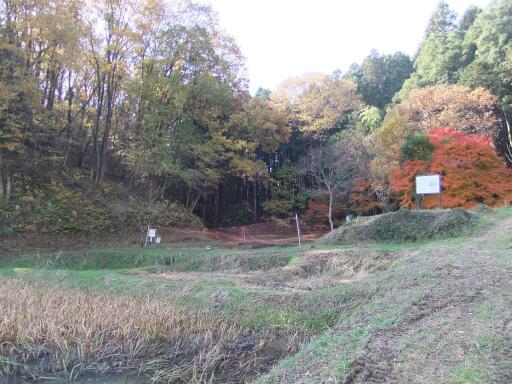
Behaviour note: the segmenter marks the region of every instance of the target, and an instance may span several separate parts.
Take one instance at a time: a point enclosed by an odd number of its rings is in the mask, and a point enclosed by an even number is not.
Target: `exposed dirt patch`
[[[212,236],[218,239],[222,239],[232,246],[247,246],[270,245],[279,245],[294,244],[298,243],[296,228],[296,224],[294,219],[288,219],[237,227],[224,228],[220,228],[211,231]],[[310,227],[301,222],[300,226],[301,234],[301,241],[304,243],[312,242],[328,232],[324,229],[315,227]]]
[[[267,222],[246,226],[212,229],[204,229],[181,227],[158,227],[157,231],[162,237],[162,246],[176,246],[187,247],[212,246],[226,248],[254,248],[270,246],[297,244],[297,235],[295,225],[287,221],[279,222]],[[122,233],[95,234],[93,241],[90,235],[67,234],[63,235],[37,234],[17,234],[8,238],[0,237],[0,260],[7,260],[17,255],[31,253],[46,253],[64,250],[77,250],[106,247],[130,246],[141,243],[141,233],[132,229],[128,229]],[[301,239],[303,243],[312,243],[326,233],[324,229],[309,227],[302,224],[301,231]]]

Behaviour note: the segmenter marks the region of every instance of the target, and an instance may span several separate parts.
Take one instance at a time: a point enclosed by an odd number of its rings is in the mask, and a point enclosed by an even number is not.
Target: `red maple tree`
[[[496,206],[512,202],[512,170],[506,167],[504,161],[498,155],[492,144],[492,139],[482,135],[469,135],[451,128],[437,128],[431,130],[428,135],[430,142],[435,146],[430,160],[407,160],[399,167],[392,170],[390,176],[390,183],[392,190],[400,196],[400,206],[412,208],[415,204],[415,176],[424,173],[436,173],[442,175],[442,204],[444,208],[459,207],[470,208],[480,203]],[[422,205],[426,208],[435,208],[438,204],[438,197],[434,195],[428,195],[424,197]]]
[[[353,183],[349,197],[349,200],[353,210],[359,215],[376,214],[382,212],[384,204],[381,200],[379,200],[373,187],[372,178],[368,175],[363,173],[354,178]]]

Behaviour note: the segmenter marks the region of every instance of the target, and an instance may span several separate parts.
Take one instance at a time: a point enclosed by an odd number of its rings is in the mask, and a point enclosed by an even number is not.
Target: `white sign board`
[[[156,237],[156,229],[153,229],[149,228],[148,231],[148,237],[152,238]]]
[[[416,194],[420,195],[421,194],[437,194],[441,193],[441,175],[426,175],[424,176],[416,176]]]

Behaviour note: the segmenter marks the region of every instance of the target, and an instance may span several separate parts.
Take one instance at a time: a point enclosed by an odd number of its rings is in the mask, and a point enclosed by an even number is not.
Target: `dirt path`
[[[501,220],[497,223],[492,225],[487,228],[478,236],[471,240],[468,246],[474,248],[482,250],[496,242],[500,240],[509,239],[512,246],[512,217],[508,217]]]
[[[368,340],[360,357],[351,363],[351,371],[344,380],[343,384],[356,383],[396,383],[400,382],[421,383],[448,382],[454,380],[453,367],[464,362],[464,353],[474,347],[474,335],[481,331],[481,324],[476,322],[473,313],[478,303],[492,303],[497,306],[496,301],[504,300],[512,305],[510,274],[512,269],[499,267],[494,263],[500,251],[495,249],[496,243],[503,240],[504,235],[512,232],[512,217],[491,226],[468,243],[446,248],[417,251],[415,255],[423,254],[425,270],[429,265],[434,267],[429,280],[421,289],[422,295],[411,303],[406,312],[391,327],[378,331]],[[419,355],[406,348],[411,335],[417,335],[426,343],[430,345],[435,354],[423,364],[408,359]],[[494,379],[498,382],[510,382],[512,374],[496,371]],[[494,318],[493,328],[500,329],[506,324],[508,315]],[[444,344],[443,340],[457,340],[459,350],[455,351]],[[489,292],[496,289],[500,291],[500,298]],[[403,284],[402,289],[407,290],[407,284]],[[511,333],[502,337],[511,338]],[[512,313],[504,308],[505,313]]]

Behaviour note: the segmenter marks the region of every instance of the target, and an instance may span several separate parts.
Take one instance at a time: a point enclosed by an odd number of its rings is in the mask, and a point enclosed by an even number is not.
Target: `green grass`
[[[234,269],[249,270],[249,271],[273,268],[286,265],[302,251],[299,247],[271,247],[253,250],[214,249],[198,248],[172,248],[160,247],[142,248],[134,246],[121,248],[99,248],[83,251],[66,251],[51,253],[21,256],[7,262],[3,262],[0,267],[23,268],[35,268],[83,270],[126,269],[154,267],[164,267],[169,270],[189,272],[203,271],[204,272]]]
[[[503,295],[504,286],[493,284],[492,274],[503,274],[502,285],[512,265],[508,232],[503,231],[485,245],[486,255],[478,254],[480,244],[476,247],[472,244],[475,234],[454,238],[413,243],[367,243],[355,246],[326,244],[310,246],[273,247],[258,249],[228,249],[140,247],[105,248],[24,256],[0,265],[0,278],[13,277],[29,281],[43,281],[66,289],[123,296],[162,297],[173,304],[193,311],[206,310],[250,330],[272,329],[287,334],[299,333],[313,338],[300,352],[278,362],[274,369],[258,378],[257,383],[335,380],[343,382],[351,372],[354,362],[390,359],[399,363],[404,382],[412,381],[433,359],[452,362],[442,373],[443,380],[436,381],[438,372],[422,371],[422,382],[472,383],[505,382],[492,371],[512,371],[511,364],[503,358],[512,348],[510,340],[496,331],[507,316],[511,304]],[[294,291],[278,287],[245,285],[230,277],[238,273],[242,275],[257,272],[264,280],[266,272],[283,266],[286,271],[300,268],[305,254],[319,250],[335,251],[348,249],[364,251],[382,251],[379,261],[384,267],[374,269],[362,280],[310,290]],[[474,231],[481,232],[512,215],[512,208],[506,207],[485,215],[475,224]],[[193,272],[193,279],[183,281],[166,278],[164,273]],[[451,309],[460,306],[461,315],[450,318]],[[386,357],[384,345],[399,351]],[[398,252],[398,257],[387,259],[386,252]],[[339,252],[341,260],[352,252]]]
[[[497,376],[496,372],[512,372],[509,356],[511,342],[498,335],[478,334],[477,330],[492,329],[510,317],[510,301],[508,308],[503,295],[507,289],[502,286],[489,286],[488,280],[494,273],[501,273],[504,277],[512,266],[512,253],[502,246],[508,239],[506,231],[501,232],[494,238],[470,252],[465,252],[465,246],[470,246],[475,236],[512,214],[510,206],[481,217],[470,234],[461,237],[416,243],[365,243],[361,247],[383,251],[399,251],[404,253],[403,257],[391,263],[386,270],[371,275],[359,286],[366,294],[365,299],[345,316],[338,316],[336,325],[309,344],[297,354],[280,362],[272,371],[256,380],[258,384],[266,383],[302,381],[306,373],[320,382],[329,380],[343,382],[350,373],[350,364],[360,358],[370,371],[380,360],[389,361],[397,360],[402,370],[402,382],[414,381],[448,383],[505,383],[505,378]],[[444,373],[436,368],[426,369],[437,361],[452,361],[453,365]],[[499,251],[483,258],[476,253],[481,249],[488,251]],[[451,318],[458,305],[462,306],[460,318]],[[395,354],[386,355],[385,346],[397,348]],[[463,307],[465,302],[471,303],[468,308]],[[486,287],[484,297],[481,287]],[[408,250],[416,252],[408,255]],[[475,264],[480,266],[473,270]]]
[[[489,383],[489,376],[479,367],[476,366],[480,365],[478,361],[474,361],[474,357],[473,359],[466,359],[460,364],[456,366],[450,375],[450,381],[454,384],[485,384]]]

